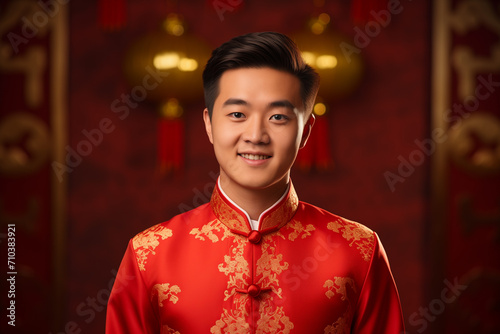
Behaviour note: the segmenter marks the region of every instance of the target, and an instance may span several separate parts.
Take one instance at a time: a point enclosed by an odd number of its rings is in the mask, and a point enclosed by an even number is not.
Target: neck
[[[287,188],[289,183],[289,179],[288,175],[276,183],[268,187],[256,189],[257,188],[249,188],[241,185],[231,180],[221,171],[220,180],[220,185],[226,195],[240,207],[248,213],[250,219],[257,220],[262,213],[278,201],[283,195]]]

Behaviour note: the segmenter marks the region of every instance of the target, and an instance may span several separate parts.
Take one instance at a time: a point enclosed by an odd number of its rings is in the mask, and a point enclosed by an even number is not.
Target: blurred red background
[[[330,15],[332,29],[345,35],[351,44],[355,44],[356,28],[366,28],[363,22],[353,22],[350,12],[352,4],[348,1],[247,1],[219,15],[213,1],[148,1],[128,0],[126,4],[126,25],[120,29],[106,30],[98,25],[98,5],[96,1],[71,1],[69,5],[69,59],[67,95],[68,145],[74,149],[85,138],[83,131],[98,128],[104,118],[110,119],[109,132],[104,134],[101,142],[68,174],[64,266],[64,305],[57,324],[53,325],[48,321],[35,327],[46,332],[100,333],[104,331],[106,302],[109,289],[129,239],[140,231],[208,200],[218,172],[218,166],[202,122],[203,99],[199,97],[183,104],[185,125],[184,168],[180,171],[164,174],[159,172],[157,157],[157,104],[141,102],[124,117],[113,111],[112,103],[132,90],[124,72],[125,55],[133,43],[150,32],[157,31],[169,12],[174,11],[184,17],[188,32],[214,48],[233,37],[247,32],[272,30],[290,34],[306,30],[306,21],[324,11]],[[444,262],[457,263],[460,259],[448,257],[461,247],[456,237],[448,249],[438,247],[446,239],[434,230],[436,207],[432,207],[432,157],[428,154],[402,182],[388,183],[387,172],[398,174],[402,158],[407,160],[418,147],[415,143],[432,137],[432,60],[433,46],[432,1],[400,1],[401,11],[360,50],[366,70],[358,88],[347,98],[329,102],[330,111],[327,117],[329,132],[327,139],[335,166],[328,170],[302,170],[294,167],[292,178],[300,199],[364,224],[378,233],[388,254],[400,295],[408,332],[442,333],[444,326],[455,333],[456,312],[452,306],[446,306],[447,317],[434,313],[425,318],[423,308],[430,308],[442,289],[475,266],[475,257],[467,258],[463,269],[452,266],[444,270]],[[27,261],[38,252],[42,262],[50,260],[50,242],[38,245],[18,232],[18,262]],[[483,236],[468,246],[474,249],[488,242],[491,258],[498,259],[498,241],[491,237],[497,230],[479,227]],[[485,196],[493,200],[484,210],[498,213],[498,187],[492,186]],[[11,94],[4,79],[0,96],[2,107]],[[50,299],[50,278],[44,278],[45,298]],[[21,291],[17,303],[30,303]],[[32,333],[31,325],[27,322],[19,325]],[[46,226],[40,233],[42,237],[48,231]],[[489,183],[498,184],[498,177]],[[490,103],[499,103],[497,97]],[[4,192],[3,200],[10,196]]]

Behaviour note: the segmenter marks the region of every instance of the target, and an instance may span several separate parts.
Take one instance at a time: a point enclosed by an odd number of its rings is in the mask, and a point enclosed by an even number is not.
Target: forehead
[[[215,102],[216,106],[222,104],[227,98],[237,98],[256,103],[260,102],[267,103],[277,100],[287,99],[298,107],[302,106],[301,97],[301,85],[299,79],[290,73],[269,68],[239,68],[225,71],[221,77],[219,83],[219,94]]]

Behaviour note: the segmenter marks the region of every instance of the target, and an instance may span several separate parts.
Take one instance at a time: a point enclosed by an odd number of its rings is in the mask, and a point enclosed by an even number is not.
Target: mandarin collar
[[[248,237],[256,233],[252,229],[246,213],[238,207],[227,197],[224,194],[220,187],[219,182],[216,183],[210,202],[213,211],[216,217],[234,233]],[[289,222],[297,210],[299,201],[291,180],[289,186],[287,193],[276,203],[259,217],[259,228],[257,232],[261,235],[273,232],[278,230]]]

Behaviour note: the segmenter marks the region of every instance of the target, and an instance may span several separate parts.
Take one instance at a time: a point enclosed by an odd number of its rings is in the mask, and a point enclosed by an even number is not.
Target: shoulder
[[[365,261],[369,261],[372,255],[375,246],[377,242],[377,237],[375,232],[361,223],[345,218],[305,202],[300,202],[300,204],[297,219],[304,219],[311,222],[317,230],[322,230],[326,233],[334,235],[338,240],[342,240],[351,247],[353,247],[359,251]]]
[[[298,213],[307,217],[313,218],[319,225],[326,224],[327,228],[333,231],[338,232],[343,229],[348,229],[359,230],[359,232],[366,235],[370,235],[374,234],[374,231],[364,225],[360,223],[335,214],[330,212],[326,210],[305,202],[300,202]]]
[[[150,227],[134,236],[132,239],[132,243],[134,250],[143,247],[147,247],[156,243],[161,239],[162,240],[166,239],[172,236],[172,230],[167,227],[168,222],[164,222]]]
[[[375,233],[369,228],[362,224],[357,222],[335,214],[311,204],[304,202],[299,202],[299,209],[297,213],[300,215],[304,215],[312,218],[320,224],[325,223],[329,226],[330,229],[334,230],[343,226],[348,227],[355,229],[359,229],[361,233],[370,234]]]
[[[208,213],[207,204],[184,213],[182,213],[165,222],[157,224],[146,229],[134,236],[130,241],[131,250],[134,254],[140,271],[146,271],[147,267],[152,265],[156,261],[160,249],[165,248],[166,244],[171,244],[170,241],[179,240],[173,246],[178,245],[182,238],[175,238],[176,235],[185,235],[193,225],[199,224],[206,220]]]
[[[210,214],[209,206],[208,204],[204,204],[196,208],[177,215],[168,220],[150,227],[138,233],[131,239],[134,250],[145,247],[154,247],[158,245],[160,241],[172,237],[175,231],[179,231],[185,228],[190,228],[198,222],[205,221],[205,216]]]

